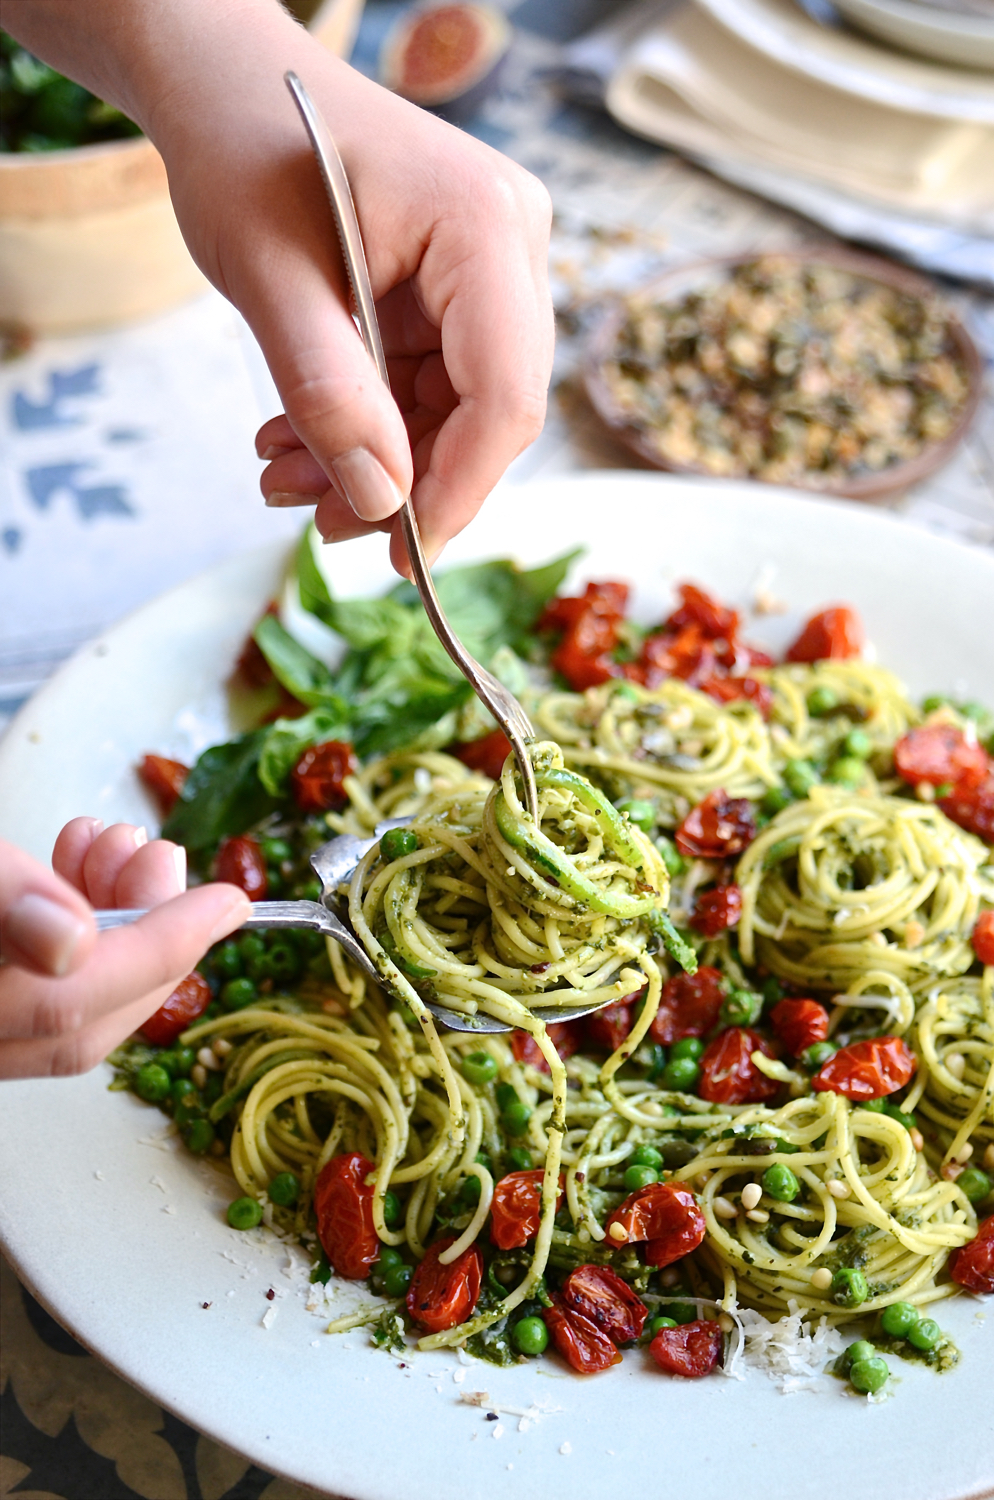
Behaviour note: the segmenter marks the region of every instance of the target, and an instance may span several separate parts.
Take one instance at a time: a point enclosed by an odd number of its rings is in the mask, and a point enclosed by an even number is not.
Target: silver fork
[[[525,744],[536,737],[529,719],[516,697],[471,655],[454,632],[441,608],[426,559],[413,506],[409,496],[400,511],[402,530],[419,596],[436,636],[509,740],[521,775],[528,813],[538,823],[537,787]],[[298,76],[290,70],[283,76],[302,118],[317,159],[333,211],[341,247],[356,306],[356,313],[364,345],[387,389],[390,383],[362,239],[351,191],[343,163],[325,121]]]
[[[341,835],[321,845],[311,856],[310,863],[321,884],[321,901],[304,900],[264,901],[252,903],[252,914],[243,925],[244,929],[308,928],[335,939],[354,962],[377,984],[389,989],[389,982],[379,971],[347,921],[332,908],[340,904],[339,889],[350,877],[359,861],[379,840],[388,829],[406,826],[411,818],[386,820],[377,826],[374,837],[362,838],[349,834]],[[502,1033],[511,1029],[504,1023],[483,1014],[469,1015],[454,1010],[434,1000],[426,999],[425,1004],[434,1016],[451,1030],[478,1033]],[[101,910],[95,913],[97,930],[104,931],[132,924],[149,913],[138,909]],[[573,1020],[601,1007],[580,1005],[561,1009],[549,1009],[549,1019],[557,1021]]]

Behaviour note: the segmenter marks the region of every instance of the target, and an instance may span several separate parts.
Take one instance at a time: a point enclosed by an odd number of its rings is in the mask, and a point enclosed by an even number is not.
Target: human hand
[[[549,198],[538,181],[495,151],[377,86],[332,56],[272,7],[248,4],[251,20],[225,54],[225,87],[204,79],[199,65],[150,117],[149,126],[166,159],[176,211],[189,246],[207,276],[240,308],[259,340],[286,409],[257,435],[258,453],[269,462],[260,482],[269,505],[316,505],[316,525],[327,541],[344,540],[376,529],[393,530],[392,560],[407,571],[395,512],[411,489],[429,559],[470,520],[510,462],[541,431],[553,349],[553,320],[547,281]],[[353,324],[331,211],[306,136],[281,76],[287,67],[295,68],[325,115],[347,165],[363,233],[396,405],[380,382]]]
[[[91,1069],[155,1011],[213,943],[243,923],[250,907],[247,898],[232,885],[211,884],[186,892],[185,850],[164,840],[147,841],[143,830],[119,823],[105,830],[96,818],[76,818],[60,832],[53,855],[54,874],[10,844],[0,843],[0,1078],[73,1074]],[[115,907],[155,908],[134,924],[97,935],[91,909]]]

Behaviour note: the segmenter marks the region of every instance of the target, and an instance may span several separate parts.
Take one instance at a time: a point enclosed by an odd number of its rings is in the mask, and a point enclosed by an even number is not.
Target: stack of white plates
[[[855,26],[895,46],[931,59],[977,69],[994,69],[994,4],[984,0],[956,0],[952,4],[926,0],[835,0],[836,7]]]

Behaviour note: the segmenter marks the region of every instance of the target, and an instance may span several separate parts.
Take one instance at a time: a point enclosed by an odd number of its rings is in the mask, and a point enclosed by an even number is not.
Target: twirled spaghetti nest
[[[902,682],[888,669],[863,661],[826,659],[811,665],[796,663],[758,671],[755,675],[768,684],[773,693],[772,719],[774,748],[778,761],[789,759],[824,760],[848,729],[859,724],[873,748],[871,760],[881,772],[889,769],[893,745],[908,729],[921,721],[921,712],[908,700]],[[815,715],[808,705],[819,697],[824,707]]]
[[[888,1005],[894,1026],[904,1030],[911,1024],[915,997],[941,977],[965,973],[975,959],[969,940],[982,900],[994,897],[988,851],[979,840],[955,826],[933,805],[889,796],[858,794],[821,786],[777,815],[741,857],[736,876],[744,897],[739,933],[742,956],[747,965],[758,961],[779,977],[808,989],[845,992],[851,1003]]]
[[[976,1215],[967,1197],[952,1183],[934,1177],[903,1124],[883,1114],[852,1107],[841,1095],[825,1093],[798,1099],[775,1111],[759,1106],[741,1112],[733,1127],[709,1127],[699,1145],[701,1154],[675,1176],[706,1181],[698,1193],[707,1221],[707,1237],[700,1253],[724,1284],[724,1295],[779,1317],[792,1301],[811,1314],[838,1320],[853,1315],[833,1301],[830,1289],[815,1290],[812,1273],[854,1266],[865,1274],[869,1295],[858,1310],[871,1313],[898,1299],[921,1305],[955,1293],[955,1285],[935,1281],[950,1252],[976,1233]],[[793,1201],[782,1201],[766,1192],[749,1211],[742,1202],[742,1191],[774,1164],[789,1167],[801,1189]]]
[[[982,1141],[994,1141],[994,966],[988,966],[982,978],[963,977],[935,987],[918,1007],[910,1040],[919,1060],[919,1070],[904,1108],[917,1110],[937,1127],[941,1154],[946,1161],[955,1159],[972,1136]]]

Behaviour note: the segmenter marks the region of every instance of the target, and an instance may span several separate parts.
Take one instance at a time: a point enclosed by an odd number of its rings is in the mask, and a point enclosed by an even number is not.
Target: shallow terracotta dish
[[[606,379],[604,368],[616,347],[632,298],[651,296],[656,302],[677,303],[688,293],[718,286],[738,268],[770,255],[793,264],[820,265],[843,270],[914,297],[935,297],[935,286],[919,274],[879,258],[836,246],[818,246],[780,252],[767,251],[702,261],[673,269],[627,295],[611,300],[589,336],[584,361],[584,379],[588,395],[599,416],[623,444],[649,464],[672,472],[766,483],[775,482],[859,500],[880,500],[896,495],[927,477],[949,460],[963,438],[975,414],[982,390],[983,364],[980,353],[963,324],[951,312],[946,326],[966,379],[967,395],[950,431],[940,439],[927,442],[912,458],[878,469],[845,476],[827,476],[815,470],[787,479],[766,481],[743,470],[723,477],[702,465],[671,460],[660,453],[642,425],[635,424]]]

